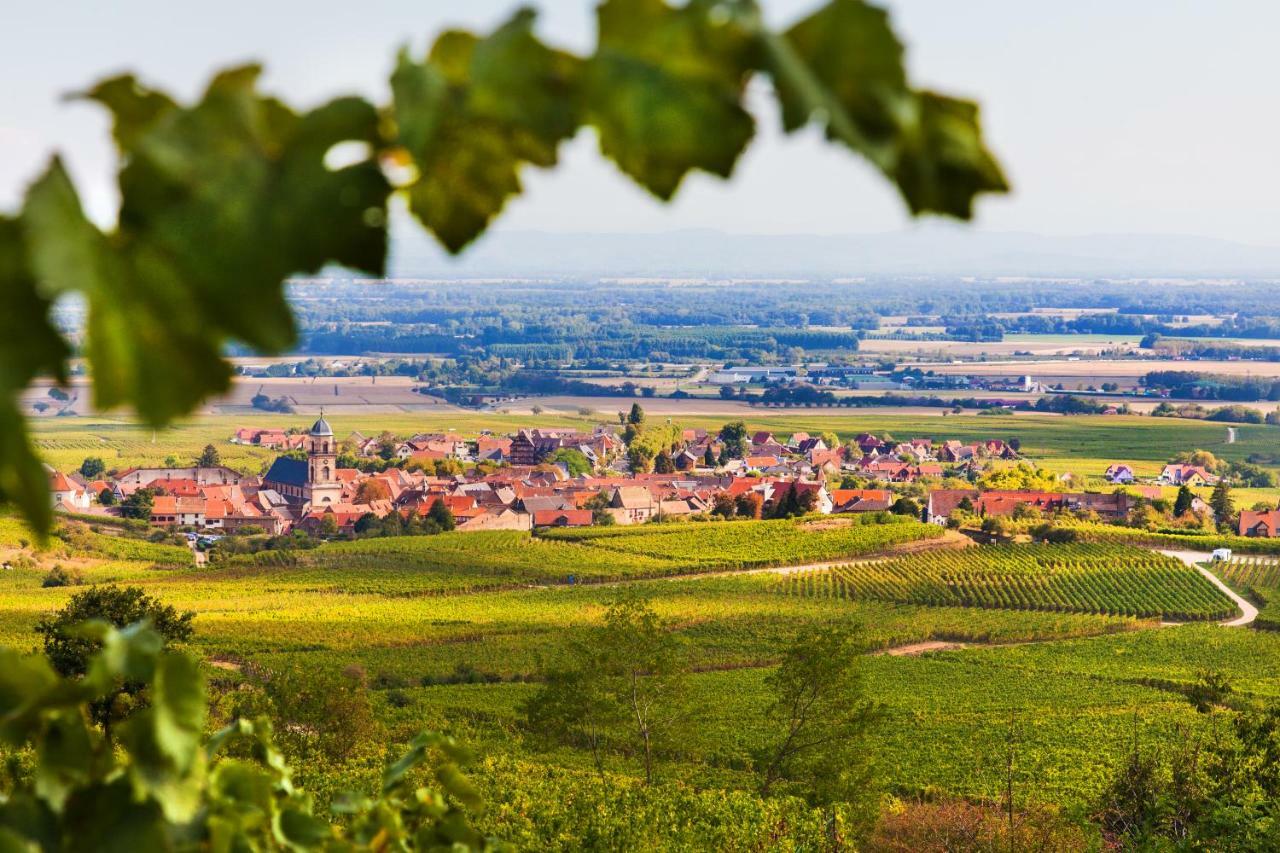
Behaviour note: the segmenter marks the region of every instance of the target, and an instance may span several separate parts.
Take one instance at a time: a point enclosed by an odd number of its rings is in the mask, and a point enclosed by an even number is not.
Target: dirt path
[[[871,653],[874,656],[916,656],[927,652],[940,651],[950,651],[968,648],[973,643],[963,642],[939,641],[934,640],[910,643],[881,649]],[[992,646],[998,644],[984,643],[983,646]]]
[[[1211,571],[1203,567],[1202,563],[1210,562],[1211,554],[1185,550],[1160,550],[1159,553],[1175,558],[1194,568],[1215,586],[1235,602],[1241,612],[1240,616],[1218,623],[1228,627],[1244,627],[1255,621],[1258,615],[1258,609],[1252,604],[1231,589]]]

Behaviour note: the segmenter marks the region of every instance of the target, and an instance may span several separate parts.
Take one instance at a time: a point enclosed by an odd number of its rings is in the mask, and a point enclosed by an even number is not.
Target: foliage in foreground
[[[417,736],[406,754],[385,771],[381,790],[373,797],[345,796],[333,806],[347,818],[342,827],[314,815],[310,796],[294,787],[288,767],[274,745],[269,721],[238,720],[203,743],[206,702],[204,682],[193,658],[164,648],[162,637],[143,622],[121,630],[97,620],[81,627],[85,638],[102,644],[80,679],[60,677],[45,659],[0,648],[0,742],[34,756],[34,770],[0,797],[0,850],[189,850],[200,849],[379,850],[480,849],[490,845],[471,826],[468,814],[481,806],[477,794],[458,768],[468,757],[452,739],[434,733]],[[109,696],[120,681],[146,685],[150,704],[105,732],[90,723],[86,707]],[[251,744],[251,760],[219,756],[236,741]],[[433,781],[426,788],[416,783],[429,769]]]
[[[1219,710],[1232,691],[1219,674],[1203,674],[1197,688],[1188,697],[1201,713],[1210,714],[1215,724],[1208,735],[1186,732],[1158,748],[1144,747],[1135,736],[1131,752],[1119,763],[1097,803],[1095,817],[1107,838],[1125,849],[1158,850],[1164,849],[1269,851],[1280,849],[1280,704],[1273,702],[1264,707],[1245,707],[1228,716]]]
[[[31,446],[17,398],[38,375],[64,380],[71,345],[49,318],[55,298],[73,292],[88,303],[84,345],[97,409],[129,405],[153,426],[167,423],[228,386],[233,372],[221,355],[230,340],[273,354],[293,345],[296,330],[281,284],[289,274],[317,271],[331,262],[380,276],[385,268],[389,196],[400,191],[414,215],[449,251],[458,252],[481,233],[520,187],[524,166],[554,167],[560,145],[586,125],[596,130],[602,153],[659,199],[670,200],[690,170],[728,177],[756,130],[744,98],[752,76],[769,77],[788,133],[818,123],[829,138],[867,158],[900,192],[912,214],[935,212],[968,219],[977,193],[1006,191],[1006,179],[982,140],[976,104],[910,86],[903,64],[903,50],[884,12],[859,0],[834,0],[782,33],[767,28],[756,0],[692,0],[678,8],[660,0],[605,0],[598,8],[598,43],[592,56],[581,57],[545,46],[534,34],[534,12],[524,9],[486,38],[462,31],[445,31],[424,58],[401,51],[390,79],[391,103],[379,108],[358,97],[342,97],[303,113],[257,91],[258,65],[227,69],[215,76],[197,104],[186,105],[123,74],[80,94],[112,112],[114,140],[121,156],[119,218],[107,232],[86,218],[71,178],[57,157],[28,191],[19,216],[0,218],[0,414],[0,493],[17,503],[42,533],[50,524],[46,476]]]

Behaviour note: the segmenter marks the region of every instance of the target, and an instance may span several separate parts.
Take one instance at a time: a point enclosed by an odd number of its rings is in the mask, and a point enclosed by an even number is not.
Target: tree
[[[592,513],[592,523],[596,525],[608,526],[616,523],[616,519],[610,510],[610,495],[602,490],[582,504],[584,509],[590,509]]]
[[[907,497],[899,497],[890,508],[890,512],[897,515],[902,515],[917,518],[921,518],[921,507],[917,502]]]
[[[725,424],[721,429],[718,436],[724,447],[722,456],[727,455],[730,459],[741,458],[746,454],[746,445],[747,429],[745,423],[741,421]]]
[[[316,754],[329,763],[347,760],[364,745],[371,745],[382,737],[382,729],[374,714],[364,671],[355,665],[338,670],[315,667],[302,668],[296,664],[273,672],[262,680],[275,717],[281,725],[280,736],[289,753],[306,761]]]
[[[196,461],[196,467],[216,467],[221,465],[220,454],[216,447],[211,444],[207,444]]]
[[[116,496],[114,491],[109,488],[104,488],[98,496],[98,500],[101,505],[108,507],[116,505]]]
[[[432,523],[441,531],[451,531],[455,529],[456,525],[456,521],[452,512],[442,498],[438,498],[430,507],[427,516],[427,520]]]
[[[583,476],[591,473],[593,467],[587,457],[578,448],[557,448],[549,458],[550,462],[563,464],[571,477]]]
[[[740,494],[735,499],[738,516],[747,519],[761,519],[763,510],[763,497],[757,492],[752,491]]]
[[[645,413],[642,407],[637,403],[633,403],[627,418],[628,424],[639,427],[645,423]]]
[[[734,497],[725,492],[721,492],[715,495],[711,514],[727,519],[731,518],[737,513],[737,506]]]
[[[602,777],[605,771],[604,756],[611,736],[625,721],[625,710],[608,691],[606,683],[592,667],[582,665],[596,659],[596,650],[580,642],[570,646],[569,658],[577,664],[562,668],[552,668],[543,673],[543,685],[521,708],[529,728],[546,740],[589,748],[597,771]]]
[[[368,504],[378,500],[388,500],[390,496],[390,489],[386,482],[381,479],[370,478],[361,482],[357,489],[355,497],[355,504]]]
[[[150,520],[154,503],[155,491],[149,488],[139,488],[124,499],[120,512],[123,517],[146,521]]]
[[[710,445],[708,445],[704,454],[703,461],[704,467],[713,468],[717,467],[717,458]]]
[[[628,459],[632,472],[637,473],[647,473],[651,471],[654,463],[654,456],[650,448],[634,445],[628,448]]]
[[[820,626],[803,629],[786,649],[780,666],[766,678],[766,686],[774,698],[765,713],[773,731],[760,759],[761,793],[768,796],[780,782],[788,782],[814,804],[851,803],[864,818],[873,816],[877,799],[867,738],[881,712],[866,696],[856,633],[841,626]]]
[[[1027,462],[1020,462],[1013,466],[993,469],[983,474],[978,483],[984,489],[1020,491],[1024,490],[1057,492],[1062,490],[1062,483],[1052,472],[1034,467]]]
[[[395,457],[399,442],[395,435],[389,432],[384,431],[379,437],[377,445],[377,454],[382,460],[389,461]]]
[[[675,472],[675,466],[670,452],[664,449],[658,453],[654,459],[653,472],[661,474],[670,474]]]
[[[1235,512],[1234,504],[1229,485],[1225,478],[1221,478],[1214,487],[1210,499],[1210,504],[1219,525],[1230,525]]]
[[[339,531],[339,527],[335,515],[330,512],[326,512],[321,519],[319,529],[320,535],[327,537],[333,537],[338,535]]]
[[[523,706],[528,726],[544,738],[591,747],[598,771],[603,772],[603,751],[606,745],[641,755],[647,784],[653,781],[656,748],[675,739],[686,716],[684,689],[685,664],[681,644],[643,598],[625,597],[609,606],[602,625],[592,630],[586,640],[572,643],[563,651],[564,664],[545,671],[543,687]]]
[[[90,480],[99,478],[105,471],[105,465],[102,459],[98,457],[87,457],[83,461],[79,469],[81,475]]]
[[[372,535],[382,532],[383,528],[382,520],[374,513],[370,512],[366,512],[357,519],[353,526],[353,531],[358,535]]]
[[[821,434],[821,438],[824,444],[830,449],[838,449],[840,446],[840,441],[837,433],[830,431],[826,431]]]
[[[140,587],[93,586],[73,595],[61,609],[37,622],[35,631],[42,639],[43,653],[55,671],[65,677],[79,678],[86,675],[91,660],[102,648],[100,641],[77,631],[80,625],[91,620],[99,620],[119,629],[145,620],[166,643],[186,642],[193,633],[194,612],[181,612],[149,596]],[[100,724],[109,725],[126,717],[136,706],[145,685],[137,678],[122,681],[92,706],[93,719]]]
[[[802,490],[798,488],[799,483],[785,484],[785,492],[779,496],[775,496],[775,503],[771,517],[779,519],[791,518],[804,515],[812,511],[817,500],[812,490]]]
[[[1178,491],[1173,509],[1173,516],[1180,517],[1191,511],[1194,499],[1194,493],[1185,485],[1181,485]]]
[[[377,276],[385,273],[390,196],[395,193],[449,252],[458,253],[486,228],[520,186],[523,165],[554,166],[560,144],[590,124],[606,157],[655,196],[668,201],[693,169],[728,178],[756,129],[743,101],[753,76],[769,76],[788,133],[819,123],[829,139],[867,158],[899,191],[912,215],[934,212],[969,220],[976,194],[1008,190],[1002,171],[983,143],[975,104],[911,86],[901,60],[903,51],[884,13],[857,0],[834,0],[782,32],[772,31],[754,0],[726,4],[716,17],[701,2],[680,6],[607,0],[599,8],[596,51],[584,58],[544,46],[534,34],[534,11],[524,8],[486,38],[455,31],[443,33],[426,57],[402,51],[389,80],[390,102],[379,108],[357,97],[340,98],[303,113],[257,91],[258,67],[231,68],[216,75],[197,103],[184,104],[125,75],[102,81],[82,94],[112,112],[114,141],[120,152],[121,217],[105,232],[85,216],[75,186],[58,157],[27,190],[19,217],[0,217],[0,293],[5,293],[0,360],[9,368],[0,387],[0,429],[17,440],[0,443],[0,484],[41,532],[50,524],[46,477],[25,433],[16,398],[38,374],[65,381],[71,345],[49,318],[54,294],[79,293],[90,317],[84,348],[99,408],[132,405],[147,424],[162,426],[228,387],[234,371],[222,357],[228,342],[275,354],[295,344],[295,329],[282,286],[285,277],[335,264]],[[324,159],[341,143],[360,143],[361,155],[336,166]],[[392,184],[379,166],[391,159],[412,166]],[[851,52],[877,58],[855,66],[831,59]],[[675,123],[689,130],[677,140],[663,130]],[[475,168],[475,152],[484,144],[484,169]]]
[[[653,782],[655,748],[673,738],[685,716],[684,695],[685,664],[679,640],[661,621],[645,599],[627,597],[613,604],[608,610],[596,644],[600,651],[597,670],[605,680],[606,694],[625,710],[631,734],[642,754],[646,783]]]
[[[1173,462],[1201,467],[1212,473],[1218,471],[1223,464],[1212,452],[1201,449],[1180,452],[1173,457]]]

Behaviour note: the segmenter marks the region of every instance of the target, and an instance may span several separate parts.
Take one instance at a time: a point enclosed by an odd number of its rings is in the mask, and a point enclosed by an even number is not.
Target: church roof
[[[322,413],[319,419],[313,425],[310,431],[311,436],[333,436],[333,432],[329,424],[325,419]]]
[[[286,457],[280,457],[275,460],[264,478],[264,483],[277,483],[295,486],[305,486],[308,481],[308,463],[304,460]]]

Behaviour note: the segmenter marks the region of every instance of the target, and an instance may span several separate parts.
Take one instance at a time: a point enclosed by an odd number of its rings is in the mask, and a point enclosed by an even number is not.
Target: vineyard
[[[567,531],[557,531],[552,537],[588,548],[607,560],[641,557],[664,560],[683,571],[694,571],[792,565],[841,559],[874,553],[908,542],[940,538],[945,531],[936,526],[922,524],[899,516],[879,515],[815,522],[784,520],[773,521],[659,525]]]
[[[885,551],[899,544],[941,537],[942,529],[887,515],[881,519],[812,523],[791,520],[657,525],[548,532],[535,536],[519,531],[458,532],[432,536],[380,538],[328,543],[312,550],[270,552],[234,558],[214,571],[238,575],[255,571],[273,584],[302,572],[334,591],[403,595],[460,593],[551,583],[596,583],[842,559]]]
[[[1259,630],[1280,631],[1280,559],[1254,556],[1233,556],[1232,560],[1225,563],[1217,563],[1214,567],[1221,578],[1239,592],[1251,599],[1259,608],[1259,614],[1253,625]]]
[[[1248,588],[1280,588],[1280,560],[1258,557],[1243,557],[1235,556],[1231,561],[1217,565],[1219,573],[1225,581],[1234,586]]]
[[[1236,552],[1245,553],[1280,555],[1280,539],[1270,539],[1218,534],[1172,533],[1122,527],[1105,524],[1062,520],[1059,525],[1075,531],[1081,540],[1099,543],[1139,545],[1173,549],[1185,549],[1208,552],[1216,548],[1229,548]]]
[[[1235,612],[1234,604],[1196,571],[1171,558],[1146,551],[1114,545],[1013,545],[951,551],[939,551],[882,561],[872,561],[791,574],[778,582],[788,594],[810,597],[877,600],[912,604],[1105,614],[1183,621],[1225,619]]]

